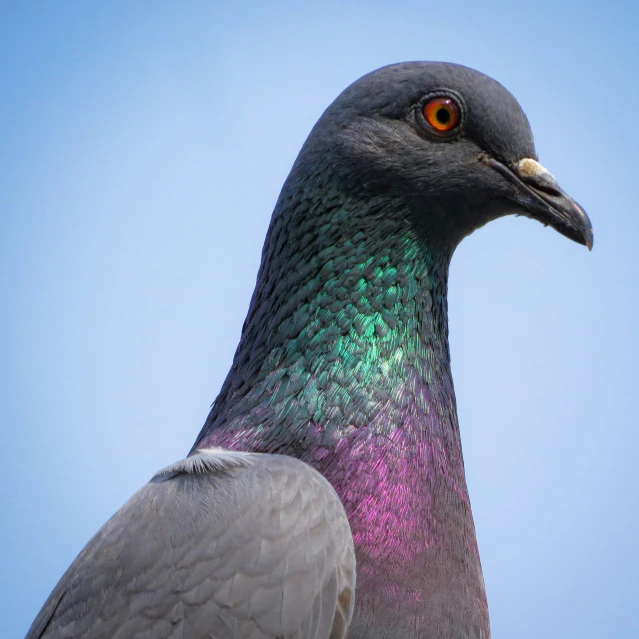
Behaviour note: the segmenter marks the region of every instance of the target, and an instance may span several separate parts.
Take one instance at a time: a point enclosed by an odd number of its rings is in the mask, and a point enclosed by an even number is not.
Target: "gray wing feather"
[[[350,528],[341,502],[329,483],[310,466],[287,456],[241,453],[210,448],[160,471],[148,484],[135,494],[102,528],[79,555],[57,585],[29,631],[26,639],[131,639],[139,637],[194,639],[271,639],[287,637],[303,639],[343,639],[352,616],[355,584],[355,558]]]

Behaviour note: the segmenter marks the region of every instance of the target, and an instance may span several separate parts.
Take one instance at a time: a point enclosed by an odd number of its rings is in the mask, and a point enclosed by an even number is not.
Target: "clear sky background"
[[[255,280],[262,242],[278,192],[308,131],[328,104],[352,81],[378,66],[405,60],[446,60],[467,64],[496,78],[515,94],[530,118],[541,161],[588,211],[596,230],[593,253],[529,219],[509,218],[492,223],[463,242],[453,260],[450,287],[450,336],[464,451],[495,639],[639,638],[639,453],[637,372],[639,309],[638,113],[639,19],[635,2],[411,2],[324,2],[0,2],[0,405],[2,409],[0,508],[0,635],[22,637],[53,586],[98,527],[158,469],[188,452],[229,367]]]

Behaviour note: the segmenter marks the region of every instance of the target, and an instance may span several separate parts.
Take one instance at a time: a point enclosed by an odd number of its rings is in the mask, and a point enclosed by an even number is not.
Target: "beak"
[[[513,200],[523,208],[530,217],[550,226],[568,238],[592,250],[594,237],[591,223],[584,209],[561,189],[553,175],[534,159],[526,158],[519,161],[511,168],[489,156],[483,156],[482,161],[501,174],[517,188]]]

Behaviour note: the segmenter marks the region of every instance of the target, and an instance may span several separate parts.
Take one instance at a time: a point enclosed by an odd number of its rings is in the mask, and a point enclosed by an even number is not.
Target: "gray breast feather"
[[[232,452],[219,449],[204,450],[159,472],[111,518],[81,552],[52,593],[27,635],[27,639],[45,638],[124,639],[140,638],[223,639],[293,637],[303,639],[337,639],[344,637],[352,616],[355,584],[355,562],[352,536],[343,506],[329,483],[311,467],[291,457]]]

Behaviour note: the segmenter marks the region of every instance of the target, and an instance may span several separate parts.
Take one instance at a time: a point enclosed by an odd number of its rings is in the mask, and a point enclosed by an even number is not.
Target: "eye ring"
[[[456,100],[447,95],[439,95],[428,98],[423,104],[422,109],[422,114],[430,129],[439,134],[445,134],[450,132],[457,128],[461,123],[462,115],[461,110]]]

